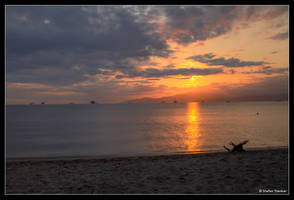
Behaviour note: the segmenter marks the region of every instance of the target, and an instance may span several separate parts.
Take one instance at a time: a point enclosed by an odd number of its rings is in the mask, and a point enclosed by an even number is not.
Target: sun
[[[196,81],[199,76],[192,76],[190,79],[190,81],[194,82],[195,81]]]
[[[202,77],[200,76],[193,76],[185,82],[184,87],[193,87],[197,85],[198,85],[199,77]]]

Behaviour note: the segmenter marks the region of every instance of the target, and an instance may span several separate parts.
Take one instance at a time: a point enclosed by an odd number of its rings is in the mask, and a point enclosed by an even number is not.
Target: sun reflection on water
[[[185,142],[187,150],[188,151],[200,151],[199,145],[200,147],[199,140],[200,133],[199,130],[199,103],[195,102],[191,102],[187,104],[187,111],[188,125],[186,129],[186,138]]]

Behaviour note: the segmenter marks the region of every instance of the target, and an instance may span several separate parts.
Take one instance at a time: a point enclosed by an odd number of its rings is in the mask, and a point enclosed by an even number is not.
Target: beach
[[[275,148],[277,149],[250,150],[240,153],[219,152],[215,153],[191,154],[146,156],[139,156],[115,158],[87,158],[24,160],[8,160],[6,163],[6,194],[288,194],[288,148]]]

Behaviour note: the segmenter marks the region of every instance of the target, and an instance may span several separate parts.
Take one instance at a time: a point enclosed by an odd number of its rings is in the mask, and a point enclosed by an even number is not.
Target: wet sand
[[[243,153],[232,153],[222,152],[216,153],[194,154],[172,155],[97,159],[92,158],[56,160],[40,160],[6,161],[6,194],[288,194],[288,152],[287,148],[279,148],[281,149],[261,150],[249,150]]]

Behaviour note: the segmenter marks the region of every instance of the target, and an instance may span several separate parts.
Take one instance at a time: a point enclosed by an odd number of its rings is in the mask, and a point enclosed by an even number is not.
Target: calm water
[[[237,143],[249,138],[249,142],[244,148],[288,146],[288,102],[233,102],[229,103],[148,104],[84,105],[6,105],[6,158],[21,157],[56,157],[79,156],[116,156],[165,153],[224,150],[222,145],[227,145],[231,141]]]

